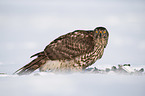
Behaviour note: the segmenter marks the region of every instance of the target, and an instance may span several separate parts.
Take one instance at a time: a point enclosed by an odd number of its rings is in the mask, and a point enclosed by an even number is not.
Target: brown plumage
[[[103,54],[105,48],[107,44],[109,35],[107,30],[103,27],[98,27],[93,30],[87,30],[89,31],[81,30],[77,30],[75,31],[59,37],[53,41],[48,45],[46,47],[43,52],[42,52],[35,54],[32,56],[31,57],[37,56],[38,57],[26,65],[15,72],[16,73],[20,75],[29,74],[36,70],[36,69],[40,68],[40,71],[79,71],[84,69],[89,66],[93,64],[96,60],[101,58]]]

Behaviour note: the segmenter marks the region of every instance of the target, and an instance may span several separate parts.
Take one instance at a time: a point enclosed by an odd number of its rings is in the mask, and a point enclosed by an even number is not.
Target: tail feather
[[[39,57],[38,57],[26,65],[19,69],[13,74],[17,74],[16,73],[19,75],[26,75],[31,73],[42,66],[46,61],[46,56],[41,56]]]

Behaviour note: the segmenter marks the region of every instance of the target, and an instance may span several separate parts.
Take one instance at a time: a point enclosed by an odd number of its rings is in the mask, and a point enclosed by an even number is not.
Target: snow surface
[[[37,72],[39,73],[34,73],[30,75],[25,76],[11,75],[0,75],[0,96],[145,96],[145,75],[139,75],[141,76],[135,75],[124,75],[112,73],[106,74],[101,74],[85,73],[81,73],[61,74],[49,73]]]

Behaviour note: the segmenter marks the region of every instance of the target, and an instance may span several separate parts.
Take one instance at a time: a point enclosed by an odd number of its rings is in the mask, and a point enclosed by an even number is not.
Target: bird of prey
[[[38,53],[31,56],[32,57],[38,56],[35,59],[26,65],[19,69],[14,73],[17,73],[19,75],[24,75],[32,73],[34,71],[39,68],[40,71],[45,71],[60,72],[77,71],[81,71],[91,65],[95,63],[96,61],[97,60],[101,58],[108,42],[109,33],[105,27],[98,27],[93,30],[76,30],[72,32],[66,34],[59,37],[53,41],[48,45],[45,47],[44,51]]]

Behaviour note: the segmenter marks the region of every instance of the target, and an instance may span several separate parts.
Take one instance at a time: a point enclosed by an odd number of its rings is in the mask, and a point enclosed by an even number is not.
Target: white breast
[[[83,69],[80,67],[82,66],[77,66],[79,65],[75,63],[74,60],[50,60],[46,61],[46,63],[42,66],[40,67],[40,71],[60,71],[58,72],[63,71],[63,72],[66,71],[75,71]]]
[[[40,67],[40,71],[46,71],[59,69],[61,64],[61,61],[57,60],[50,60],[46,61],[46,63],[42,66]]]

